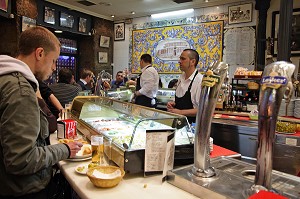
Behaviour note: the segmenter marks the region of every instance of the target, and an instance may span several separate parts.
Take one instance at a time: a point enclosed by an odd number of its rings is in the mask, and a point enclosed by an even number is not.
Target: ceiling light
[[[136,13],[133,11],[130,13],[134,15]]]
[[[112,15],[110,16],[113,18],[116,16]]]
[[[58,30],[53,31],[56,33],[62,33],[64,31]]]
[[[205,0],[205,2],[209,2],[209,0]]]
[[[194,12],[194,9],[184,9],[186,10],[181,10],[169,12],[162,13],[156,14],[152,14],[151,17],[154,18],[159,18],[171,16],[176,16],[190,13]]]

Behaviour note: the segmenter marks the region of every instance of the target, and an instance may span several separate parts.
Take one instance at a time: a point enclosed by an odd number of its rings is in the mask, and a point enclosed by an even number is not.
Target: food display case
[[[166,110],[166,106],[167,102],[171,101],[175,101],[175,89],[161,88],[160,88],[157,93],[156,100],[157,98],[157,108],[161,109],[162,110]]]
[[[146,130],[166,130],[175,129],[175,164],[180,164],[188,159],[193,159],[193,142],[194,136],[191,130],[191,128],[185,116],[175,114],[116,100],[104,97],[94,96],[79,96],[74,99],[71,110],[71,117],[77,121],[77,130],[83,134],[88,138],[93,134],[104,134],[104,151],[108,158],[121,167],[128,173],[139,173],[144,171],[144,162],[146,135]]]
[[[126,102],[130,102],[133,97],[133,93],[131,89],[127,89],[126,87],[126,89],[110,90],[107,92],[106,96],[112,99],[114,99]]]

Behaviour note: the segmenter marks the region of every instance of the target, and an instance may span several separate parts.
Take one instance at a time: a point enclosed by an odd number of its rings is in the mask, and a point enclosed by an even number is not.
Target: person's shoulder
[[[153,67],[149,67],[145,70],[156,74],[158,74],[157,69],[156,68],[152,66]]]

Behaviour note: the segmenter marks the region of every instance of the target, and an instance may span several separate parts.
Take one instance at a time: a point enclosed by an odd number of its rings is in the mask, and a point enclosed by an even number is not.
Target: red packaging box
[[[62,120],[57,122],[57,138],[60,139],[73,139],[77,136],[76,129],[76,121],[71,119],[65,119],[67,120]]]

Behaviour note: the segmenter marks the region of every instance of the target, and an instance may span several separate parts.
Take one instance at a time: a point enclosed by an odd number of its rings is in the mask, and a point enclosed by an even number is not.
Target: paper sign
[[[145,176],[153,174],[159,174],[163,173],[164,168],[168,168],[172,169],[174,160],[174,142],[175,130],[173,129],[170,129],[166,130],[146,130],[146,140],[145,155],[144,174]]]

